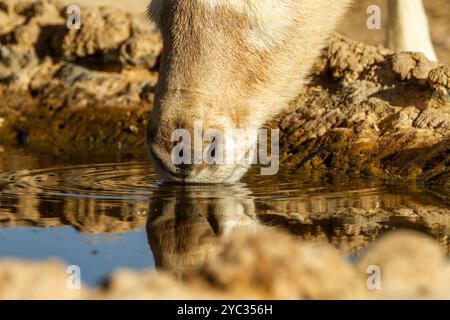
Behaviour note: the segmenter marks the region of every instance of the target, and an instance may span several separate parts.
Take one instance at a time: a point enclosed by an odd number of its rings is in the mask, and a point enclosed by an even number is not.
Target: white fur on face
[[[228,9],[232,9],[236,11],[241,13],[246,12],[248,5],[249,2],[252,2],[252,0],[198,0],[199,2],[200,3],[206,6],[213,8],[227,7]]]
[[[286,31],[291,24],[293,23],[295,10],[292,10],[292,0],[280,0],[276,2],[268,0],[249,1],[247,13],[254,26],[248,37],[250,43],[258,49],[265,50],[269,50],[282,44],[287,39],[288,35]]]
[[[212,166],[203,165],[174,167],[170,162],[171,156],[170,132],[182,126],[191,131],[196,120],[205,122],[204,129],[226,127],[241,129],[257,129],[287,106],[296,96],[328,36],[335,27],[345,8],[352,0],[154,0],[150,3],[149,12],[153,19],[159,22],[165,44],[169,44],[163,52],[161,70],[148,138],[150,150],[154,153],[156,163],[160,165],[161,175],[168,180],[203,183],[236,182],[247,170],[248,164],[223,165],[216,163]],[[234,151],[239,144],[226,140],[225,151]],[[228,121],[217,122],[222,114]]]

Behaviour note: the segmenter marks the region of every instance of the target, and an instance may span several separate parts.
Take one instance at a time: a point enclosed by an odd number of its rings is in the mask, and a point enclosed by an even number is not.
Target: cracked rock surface
[[[287,166],[298,168],[307,172],[318,169],[333,170],[352,175],[360,175],[368,177],[378,177],[393,181],[402,179],[439,185],[449,188],[450,178],[449,168],[450,160],[450,88],[448,84],[450,67],[429,62],[421,53],[401,53],[395,54],[384,48],[367,46],[335,35],[320,62],[316,65],[316,73],[311,83],[291,106],[291,110],[280,116],[279,126],[282,130],[282,156]]]

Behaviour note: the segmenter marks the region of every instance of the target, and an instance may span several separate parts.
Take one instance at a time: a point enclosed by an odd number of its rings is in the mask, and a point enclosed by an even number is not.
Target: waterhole
[[[267,232],[268,236],[276,228],[300,238],[315,242],[327,241],[348,257],[356,257],[384,232],[396,229],[411,229],[421,231],[437,239],[448,254],[450,246],[450,197],[438,191],[431,191],[417,186],[391,185],[369,180],[353,180],[342,182],[332,180],[316,182],[307,181],[300,173],[281,171],[277,176],[260,176],[258,170],[249,173],[241,183],[233,185],[172,185],[162,183],[144,157],[142,161],[127,161],[91,156],[60,158],[22,150],[3,150],[0,155],[0,258],[21,258],[34,260],[59,259],[67,264],[80,266],[83,281],[92,286],[101,282],[110,273],[118,268],[147,269],[159,268],[179,273],[216,257],[223,245],[238,232]]]

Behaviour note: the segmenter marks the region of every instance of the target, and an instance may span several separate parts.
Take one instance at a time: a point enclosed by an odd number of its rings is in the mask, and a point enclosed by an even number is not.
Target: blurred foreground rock
[[[217,260],[205,263],[197,268],[186,273],[179,279],[164,271],[152,272],[118,271],[111,275],[103,287],[92,289],[83,288],[77,292],[66,288],[67,276],[66,269],[63,265],[53,262],[32,263],[16,261],[0,261],[0,299],[203,299],[402,299],[450,299],[450,264],[434,241],[420,234],[403,231],[399,231],[383,237],[353,264],[339,255],[335,250],[324,244],[313,244],[296,240],[286,235],[273,232],[258,234],[242,234],[236,237],[225,247]],[[373,283],[373,270],[374,265],[381,272],[378,279]]]

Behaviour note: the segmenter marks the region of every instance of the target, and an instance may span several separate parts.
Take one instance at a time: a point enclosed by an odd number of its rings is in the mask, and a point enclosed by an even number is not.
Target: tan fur
[[[247,165],[226,165],[216,166],[200,165],[180,167],[174,166],[170,157],[173,144],[170,139],[173,130],[181,128],[193,130],[193,121],[202,121],[206,127],[224,130],[228,128],[258,128],[284,108],[298,93],[314,61],[326,40],[351,0],[316,1],[304,0],[236,0],[229,1],[201,0],[155,0],[150,4],[149,11],[151,17],[158,22],[164,41],[164,51],[162,56],[160,75],[155,102],[148,131],[148,141],[150,153],[162,177],[168,180],[191,182],[235,182],[247,171]]]
[[[248,169],[248,164],[228,164],[214,165],[200,164],[175,166],[170,156],[174,145],[170,137],[176,129],[187,129],[193,134],[195,121],[202,121],[204,130],[213,128],[222,131],[231,128],[256,129],[284,109],[297,94],[327,38],[352,0],[153,0],[149,6],[149,14],[157,23],[162,33],[164,42],[159,81],[156,92],[155,103],[148,129],[147,140],[151,156],[160,175],[166,180],[184,182],[217,183],[229,183],[237,181]],[[426,36],[429,36],[421,0],[389,0],[392,14],[388,30],[399,33],[392,45],[401,49],[408,49],[403,42],[412,43],[407,29],[417,23],[424,37],[414,48],[427,50]],[[230,153],[240,142],[228,138],[224,152]],[[420,21],[413,21],[413,13],[421,17]],[[252,137],[250,143],[256,143],[256,137]]]

